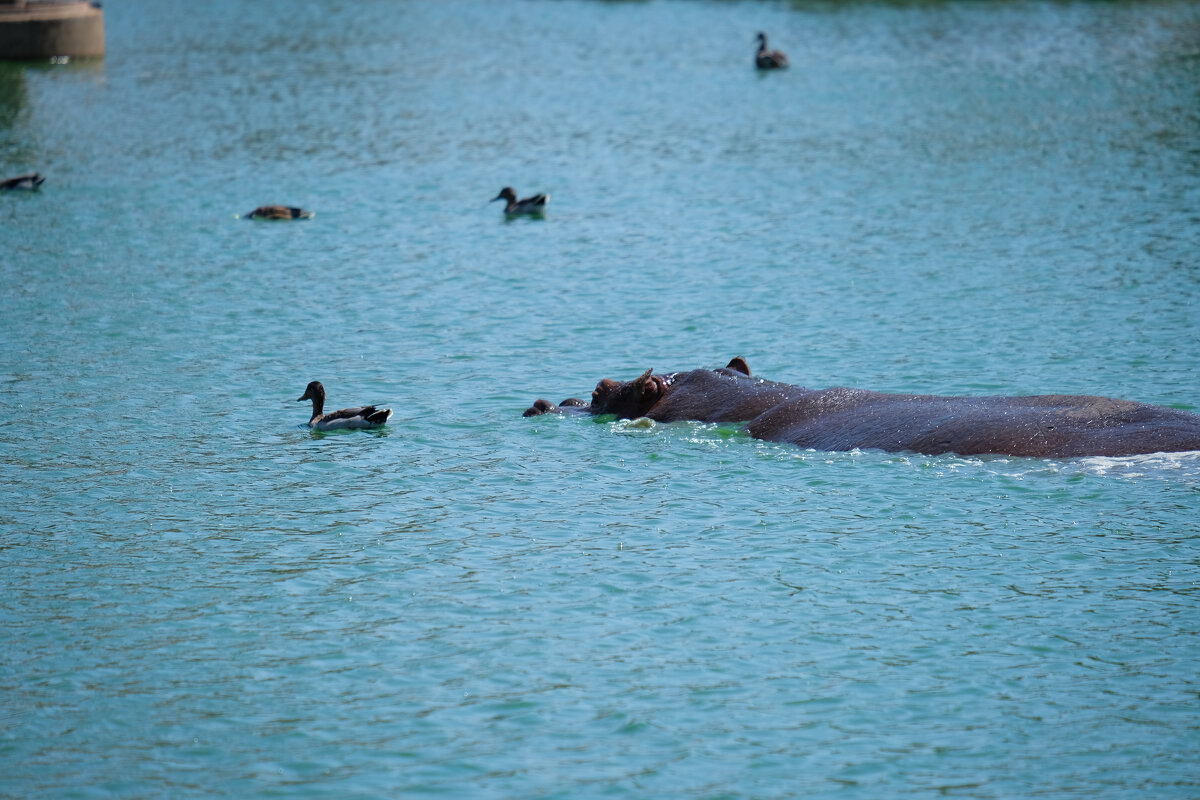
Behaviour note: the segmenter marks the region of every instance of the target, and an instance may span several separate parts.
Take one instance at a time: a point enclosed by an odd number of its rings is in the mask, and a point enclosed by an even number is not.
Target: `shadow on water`
[[[352,436],[365,436],[373,438],[388,438],[392,433],[386,426],[378,428],[364,429],[339,429],[326,431],[311,429],[305,424],[297,424],[296,427],[308,433],[310,439],[319,440],[331,437]]]

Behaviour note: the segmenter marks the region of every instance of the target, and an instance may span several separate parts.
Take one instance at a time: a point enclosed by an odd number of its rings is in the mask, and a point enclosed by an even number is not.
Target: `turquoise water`
[[[0,195],[0,484],[0,797],[804,797],[1135,798],[1200,796],[1200,454],[1064,461],[813,452],[751,440],[735,427],[520,417],[533,399],[586,396],[598,379],[721,364],[741,354],[761,376],[808,385],[942,393],[1091,393],[1200,409],[1200,6],[1194,3],[414,2],[106,0],[109,57],[99,63],[0,65],[0,172],[48,175],[40,193]],[[312,434],[297,398],[312,379],[324,381],[333,407],[380,402],[396,410],[383,431]],[[545,219],[505,222],[492,198],[503,185],[553,196]],[[270,225],[237,218],[264,202],[314,209],[312,222]],[[791,71],[761,75],[750,68],[757,30],[792,57]]]

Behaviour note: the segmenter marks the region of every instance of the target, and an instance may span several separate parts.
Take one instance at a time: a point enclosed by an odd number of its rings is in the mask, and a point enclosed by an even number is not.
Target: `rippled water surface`
[[[102,63],[0,64],[0,173],[43,172],[42,191],[0,197],[0,485],[0,797],[765,797],[1192,798],[1200,795],[1200,454],[1064,461],[815,452],[752,440],[736,427],[520,417],[535,397],[585,396],[598,379],[748,360],[758,375],[801,384],[954,394],[1086,392],[1196,409],[1200,400],[1200,11],[1196,3],[859,3],[307,0],[105,0],[109,55]],[[383,431],[312,434],[297,398],[312,379],[325,382],[333,408],[372,402],[396,409]],[[507,222],[491,199],[503,185],[553,196],[545,219]],[[757,75],[751,56],[759,29],[792,57],[790,71]],[[273,225],[238,218],[264,202],[314,209],[312,222]]]

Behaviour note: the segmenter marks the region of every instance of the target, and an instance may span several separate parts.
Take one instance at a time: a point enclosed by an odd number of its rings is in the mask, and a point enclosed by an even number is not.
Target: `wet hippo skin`
[[[1065,395],[960,397],[892,394],[845,388],[815,390],[751,377],[749,366],[739,356],[722,369],[655,374],[650,369],[627,383],[604,378],[597,386],[589,402],[571,397],[557,406],[539,398],[524,416],[558,413],[614,414],[622,418],[646,417],[661,422],[688,421],[746,423],[748,433],[756,438],[824,450],[874,449],[932,454],[955,453],[962,455],[993,454],[1034,457],[1121,456],[1148,453],[1200,450],[1200,414],[1106,397]]]

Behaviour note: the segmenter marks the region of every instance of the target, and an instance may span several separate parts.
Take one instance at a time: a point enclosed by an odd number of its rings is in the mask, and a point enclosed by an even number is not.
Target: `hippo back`
[[[662,422],[689,420],[708,422],[745,422],[784,402],[809,393],[806,389],[787,384],[758,379],[730,369],[707,370],[700,369],[664,376],[671,390],[646,413],[646,417]]]
[[[953,452],[962,455],[995,454],[1035,457],[1120,456],[1142,453],[1200,449],[1200,416],[1174,409],[1103,397],[1055,395],[1016,397],[954,397],[888,394],[839,388],[817,391],[779,405],[753,420],[748,427],[753,437],[824,450],[876,449],[937,454]]]

